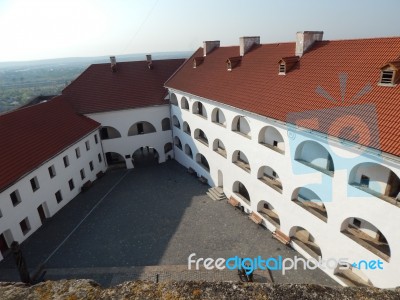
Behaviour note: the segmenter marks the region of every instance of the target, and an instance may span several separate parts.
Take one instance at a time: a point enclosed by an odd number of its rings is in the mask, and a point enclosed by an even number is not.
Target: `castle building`
[[[368,285],[385,288],[399,286],[400,233],[395,229],[400,221],[400,130],[398,121],[400,93],[400,37],[327,41],[319,31],[297,32],[295,43],[260,44],[260,37],[241,37],[238,46],[221,47],[219,41],[207,41],[187,61],[177,60],[152,61],[117,63],[113,57],[110,64],[92,65],[55,99],[0,116],[0,140],[6,142],[1,151],[0,165],[5,167],[0,182],[0,210],[0,249],[5,252],[11,240],[22,241],[40,226],[41,215],[51,217],[63,204],[57,204],[59,190],[66,204],[88,180],[94,181],[98,173],[113,165],[134,168],[139,152],[148,151],[159,164],[171,157],[223,192],[232,205],[239,206],[254,220],[267,228],[281,241],[289,244],[306,258],[321,258],[336,264],[323,270],[342,285]],[[92,161],[93,170],[84,169],[85,179],[79,169]],[[38,120],[38,127],[18,121]],[[82,164],[76,154],[76,149],[80,149]],[[345,259],[345,264],[333,260]]]

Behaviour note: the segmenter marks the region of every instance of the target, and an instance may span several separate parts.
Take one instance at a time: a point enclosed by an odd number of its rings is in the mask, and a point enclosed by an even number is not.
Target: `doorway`
[[[223,187],[223,174],[221,170],[218,170],[218,187],[224,188]]]
[[[37,209],[40,219],[42,224],[44,224],[44,222],[45,222],[47,218],[46,214],[45,209],[47,209],[47,208],[45,203],[42,203]]]
[[[132,161],[135,168],[138,167],[143,167],[153,165],[157,165],[159,162],[159,155],[156,149],[152,147],[146,146],[142,147],[141,147],[134,152],[132,156]]]
[[[12,244],[13,238],[10,230],[7,230],[1,234],[0,235],[0,251],[3,257],[5,257],[10,251],[10,247],[8,246]]]

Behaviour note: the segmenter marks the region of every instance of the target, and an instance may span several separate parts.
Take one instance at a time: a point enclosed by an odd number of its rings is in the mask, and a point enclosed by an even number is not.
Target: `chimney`
[[[208,54],[213,50],[220,47],[220,41],[204,41],[203,44],[203,55],[204,57]]]
[[[111,56],[110,59],[111,64],[111,68],[112,72],[116,72],[117,70],[117,66],[115,65],[117,65],[116,61],[116,57],[115,56]]]
[[[149,55],[146,55],[146,58],[148,66],[149,69],[153,69],[152,59],[152,55],[151,54],[147,54]]]
[[[300,57],[313,45],[315,41],[321,41],[323,38],[323,31],[304,31],[302,32],[297,32],[296,37],[296,46],[295,55]]]
[[[260,43],[260,37],[258,36],[253,36],[251,37],[240,37],[240,41],[239,39],[240,45],[240,56],[244,56],[251,48],[254,44],[259,45]]]

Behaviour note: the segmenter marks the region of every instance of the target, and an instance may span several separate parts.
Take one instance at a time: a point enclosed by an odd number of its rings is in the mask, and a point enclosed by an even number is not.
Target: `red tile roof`
[[[394,87],[379,86],[380,68],[389,62],[397,60],[400,55],[400,37],[352,40],[324,41],[316,42],[312,47],[285,76],[278,76],[278,63],[282,57],[293,56],[295,52],[295,43],[264,44],[254,48],[243,57],[239,66],[228,72],[225,63],[228,58],[239,55],[239,47],[222,47],[214,50],[206,56],[204,62],[194,70],[192,66],[193,57],[202,56],[203,48],[198,49],[177,73],[166,82],[167,87],[219,102],[278,120],[287,121],[292,113],[312,111],[369,104],[376,108],[380,142],[366,145],[399,156],[400,154],[400,84]],[[345,100],[342,101],[339,75],[347,74]],[[354,140],[362,144],[368,139],[368,130],[358,130],[359,138]],[[366,109],[362,118],[372,124],[374,117],[370,109]],[[316,92],[317,87],[323,88],[333,99],[329,100]],[[367,84],[371,84],[371,90],[363,95],[358,94]],[[323,132],[338,133],[338,130],[329,130],[320,126],[318,130]],[[325,118],[330,114],[323,113]],[[341,111],[336,111],[333,116]]]
[[[63,94],[71,103],[78,113],[83,114],[142,107],[147,106],[166,104],[165,98],[167,91],[164,87],[165,81],[181,66],[184,61],[183,59],[172,59],[168,60],[152,60],[152,69],[149,69],[147,61],[122,62],[117,62],[116,68],[116,72],[111,72],[111,64],[96,64],[92,65],[82,73],[79,77],[63,90]]]
[[[63,97],[58,97],[50,101],[23,108],[7,113],[0,115],[0,139],[1,143],[0,152],[0,192],[19,179],[82,138],[100,126],[100,124],[86,117],[77,115],[70,105],[61,98]]]

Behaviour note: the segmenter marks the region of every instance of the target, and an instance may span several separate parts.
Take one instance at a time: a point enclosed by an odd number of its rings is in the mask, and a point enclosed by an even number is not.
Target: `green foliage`
[[[60,94],[63,89],[84,70],[86,66],[78,65],[69,66],[61,65],[47,65],[43,66],[39,66],[23,68],[24,67],[0,69],[0,112],[15,108],[26,103],[37,96],[44,95],[53,95]]]

